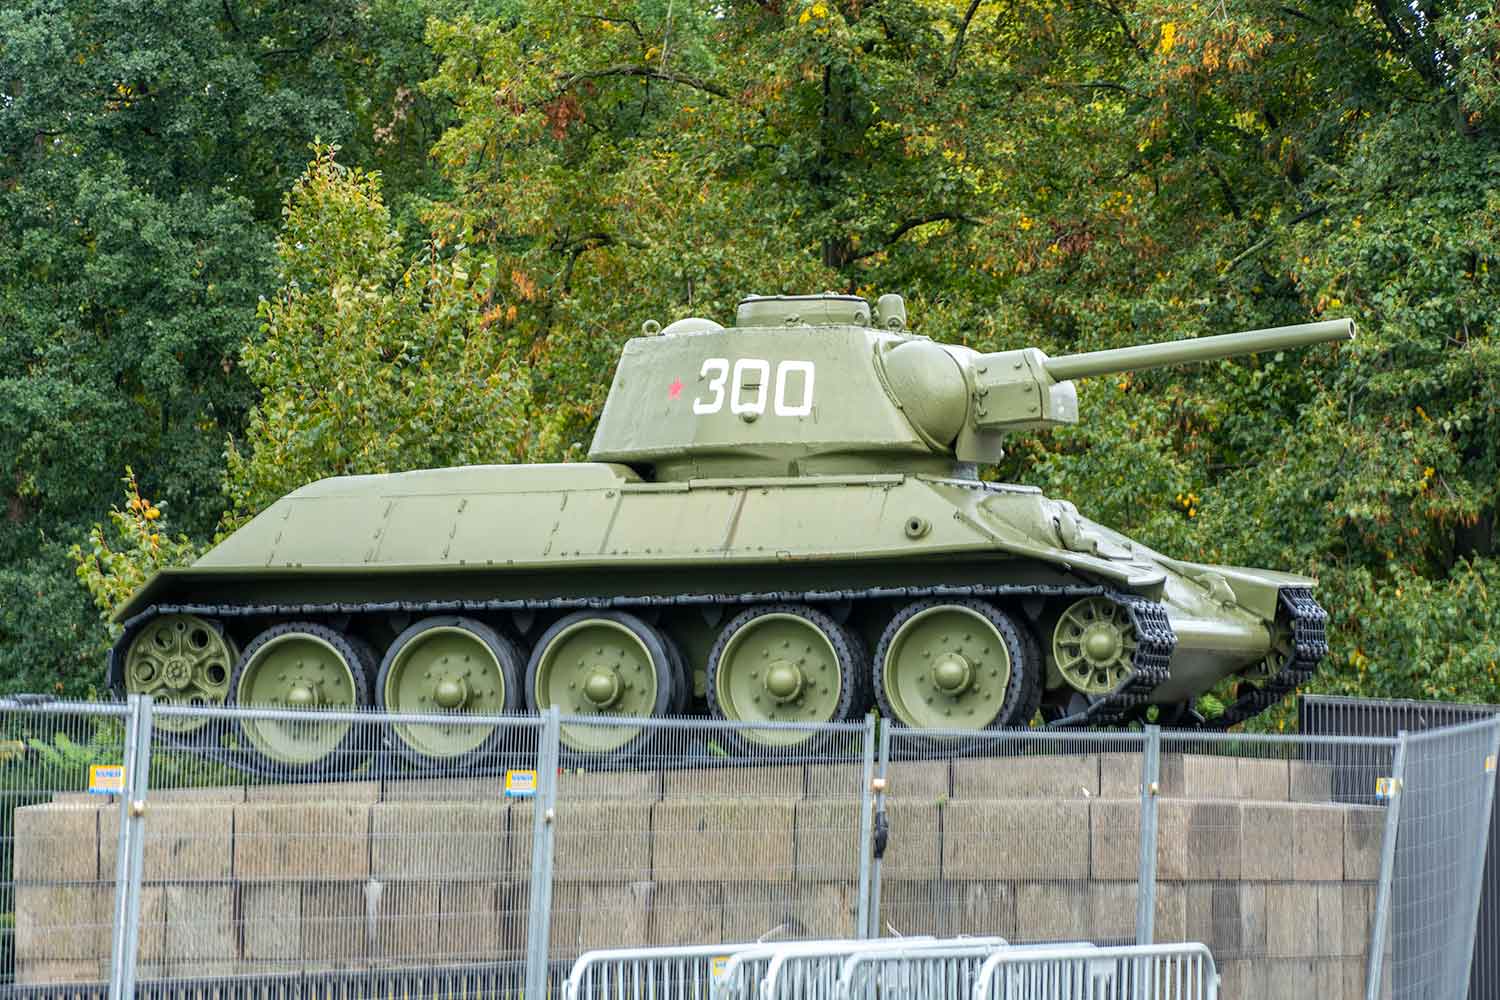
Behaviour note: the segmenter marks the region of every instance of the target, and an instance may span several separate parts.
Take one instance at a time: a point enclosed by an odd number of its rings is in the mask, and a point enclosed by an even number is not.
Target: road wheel
[[[524,661],[515,644],[484,623],[457,615],[426,618],[405,629],[393,642],[382,661],[375,689],[381,706],[390,712],[452,715],[452,725],[397,723],[387,725],[388,734],[404,757],[421,767],[462,767],[498,749],[505,733],[500,726],[465,724],[463,715],[505,715],[522,710]]]
[[[526,685],[527,702],[534,712],[553,705],[565,716],[664,717],[674,703],[677,667],[665,641],[655,628],[636,616],[625,612],[587,611],[569,614],[552,625],[537,641],[527,668]],[[653,733],[644,727],[564,723],[560,738],[565,749],[575,754],[629,754],[641,751]]]
[[[236,668],[232,686],[235,704],[244,707],[273,707],[300,710],[349,710],[366,705],[367,679],[374,666],[366,645],[335,629],[314,622],[288,622],[264,630],[247,646]],[[348,769],[360,735],[354,723],[310,719],[250,719],[241,719],[240,728],[251,745],[268,762],[278,767],[320,771]]]
[[[809,606],[788,604],[753,607],[732,618],[722,629],[709,658],[707,698],[711,714],[726,721],[818,723],[844,722],[855,709],[861,689],[859,675],[867,668],[858,644],[833,618]],[[811,750],[828,734],[796,729],[742,729],[730,737],[743,748],[797,746]]]
[[[152,619],[137,632],[126,652],[124,674],[126,693],[150,695],[156,703],[183,706],[223,706],[228,699],[232,672],[239,655],[238,649],[219,623],[189,614],[169,614]],[[153,723],[156,728],[179,735],[201,730],[209,720],[184,716],[157,716]]]
[[[1112,693],[1131,676],[1137,641],[1136,631],[1126,608],[1104,597],[1094,596],[1075,601],[1060,616],[1053,633],[1052,652],[1060,674],[1069,687],[1085,696],[1101,697]]]
[[[1041,684],[1038,656],[1022,625],[987,601],[932,599],[910,603],[895,616],[883,633],[875,657],[875,689],[882,713],[897,724],[911,729],[975,731],[1027,724]]]

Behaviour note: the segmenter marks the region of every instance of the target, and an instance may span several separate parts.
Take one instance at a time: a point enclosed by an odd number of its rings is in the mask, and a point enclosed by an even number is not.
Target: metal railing
[[[846,962],[861,955],[885,954],[896,951],[909,955],[928,953],[928,960],[946,969],[962,957],[953,954],[955,940],[905,941],[885,940],[861,941],[830,946],[817,942],[800,945],[788,945],[776,948],[765,965],[756,996],[761,1000],[799,1000],[805,998],[834,996]],[[1002,937],[968,939],[964,942],[967,948],[992,952],[1009,944]],[[756,964],[752,958],[744,964],[751,969]],[[732,981],[730,972],[726,969],[725,980]],[[725,993],[726,997],[740,994]]]
[[[586,952],[575,961],[562,988],[563,1000],[620,1000],[643,996],[668,1000],[702,1000],[709,996],[711,982],[732,956],[741,951],[761,947],[757,942],[648,948],[605,949]]]
[[[1011,945],[994,946],[971,943],[972,939],[954,939],[929,948],[910,948],[897,941],[889,948],[850,955],[843,961],[834,989],[835,997],[862,1000],[898,996],[911,1000],[945,1000],[952,997],[969,997],[977,986],[978,974],[986,959],[1004,948],[1025,950],[1039,946]],[[1066,942],[1080,948],[1094,948],[1090,942]]]
[[[0,916],[0,984],[26,991],[66,983],[80,995],[179,995],[191,982],[246,996],[251,985],[485,976],[532,997],[561,991],[568,962],[602,948],[687,948],[646,983],[664,997],[706,996],[718,957],[746,968],[766,947],[715,942],[814,938],[926,947],[915,936],[1144,944],[1201,939],[1214,951],[1227,998],[1273,994],[1295,975],[1336,976],[1344,993],[1414,995],[1403,983],[1451,986],[1470,973],[1461,951],[1475,943],[1472,901],[1493,808],[1493,759],[1473,749],[1500,731],[1492,720],[1430,736],[1284,737],[1173,732],[909,732],[872,719],[833,726],[581,718],[423,715],[166,706],[137,697],[124,704],[0,701]],[[482,729],[484,751],[451,766],[413,761],[395,734]],[[571,987],[577,996],[614,996],[643,971],[600,965]],[[578,753],[594,729],[626,725],[645,733],[627,755]],[[270,734],[281,748],[331,747],[326,764],[270,760],[256,746]],[[1418,933],[1434,906],[1455,910],[1439,948]],[[816,752],[790,745],[793,730],[815,736]],[[842,965],[816,980],[833,990]]]
[[[1202,943],[1095,948],[1071,946],[1002,950],[989,957],[981,968],[972,995],[975,1000],[1121,1000],[1126,997],[1144,1000],[1218,1000],[1219,979],[1213,956]]]

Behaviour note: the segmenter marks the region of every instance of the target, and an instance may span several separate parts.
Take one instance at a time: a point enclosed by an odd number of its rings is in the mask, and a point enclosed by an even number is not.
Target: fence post
[[[1161,727],[1147,724],[1144,729],[1140,796],[1138,879],[1136,926],[1136,945],[1154,944],[1154,907],[1156,892],[1158,810],[1160,782]]]
[[[872,713],[865,715],[862,742],[861,815],[859,841],[860,848],[858,898],[856,922],[856,936],[862,938],[869,937],[870,915],[871,870],[873,849],[872,830],[874,813],[873,786],[876,746],[876,726],[875,717]]]
[[[881,904],[881,873],[885,842],[889,830],[885,809],[885,803],[888,784],[890,748],[890,721],[882,717],[876,725],[879,747],[877,760],[875,764],[875,776],[867,785],[873,793],[873,820],[871,842],[872,861],[870,879],[870,891],[866,925],[861,931],[861,936],[867,938],[881,938],[880,920]]]
[[[1366,994],[1367,1000],[1379,1000],[1385,939],[1388,930],[1389,914],[1401,803],[1404,793],[1405,764],[1408,745],[1407,732],[1402,730],[1397,733],[1397,743],[1388,795],[1376,903],[1371,926],[1371,936],[1367,958],[1367,973]]]
[[[1469,908],[1468,930],[1465,939],[1470,943],[1461,990],[1454,995],[1462,998],[1468,996],[1472,975],[1474,942],[1477,934],[1479,913],[1483,892],[1486,862],[1489,846],[1487,833],[1491,828],[1491,815],[1494,804],[1496,779],[1493,775],[1500,753],[1500,717],[1495,717],[1491,724],[1492,730],[1489,752],[1484,762],[1485,802],[1482,825],[1486,835],[1478,838],[1479,842],[1471,886],[1472,904]]]
[[[123,751],[124,785],[119,805],[119,823],[109,991],[110,1000],[127,1000],[134,997],[139,935],[143,857],[144,817],[149,786],[152,722],[152,698],[144,695],[129,695]]]
[[[558,763],[560,738],[559,713],[554,705],[541,711],[542,724],[538,737],[537,766],[538,777],[533,805],[533,839],[529,889],[527,935],[525,997],[529,1000],[546,997],[548,993],[552,875]]]

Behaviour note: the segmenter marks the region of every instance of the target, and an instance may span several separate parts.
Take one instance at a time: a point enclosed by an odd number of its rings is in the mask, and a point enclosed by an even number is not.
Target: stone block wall
[[[531,802],[502,799],[499,778],[205,789],[153,795],[146,817],[140,971],[145,978],[517,959],[524,954],[533,822]],[[753,939],[778,931],[787,936],[848,936],[855,932],[861,810],[859,766],[833,764],[560,775],[550,949],[560,959],[596,947]],[[1157,941],[1198,940],[1209,944],[1224,976],[1224,997],[1360,997],[1383,827],[1382,809],[1332,804],[1327,770],[1297,762],[1164,756],[1154,928]],[[1017,940],[1133,940],[1137,902],[1140,758],[1125,753],[895,763],[888,788],[889,846],[882,863],[880,921],[891,934],[999,934]],[[17,978],[24,983],[98,979],[108,963],[118,810],[82,795],[16,811]]]

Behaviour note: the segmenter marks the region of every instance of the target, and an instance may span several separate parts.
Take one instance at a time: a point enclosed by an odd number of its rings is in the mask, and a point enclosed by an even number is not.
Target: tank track
[[[915,599],[933,597],[1027,598],[1104,596],[1125,608],[1138,636],[1131,674],[1114,692],[1093,702],[1086,710],[1046,723],[1051,730],[1117,727],[1134,722],[1149,703],[1150,693],[1169,678],[1169,662],[1177,640],[1163,605],[1138,596],[1116,592],[1101,586],[1008,586],[962,585],[946,586],[625,597],[590,597],[520,600],[244,605],[179,604],[154,606],[124,622],[122,636],[109,651],[109,676],[113,682],[120,677],[118,659],[136,630],[158,615],[183,613],[213,618],[269,616],[282,617],[404,613],[409,614],[671,607],[790,602],[827,603],[871,599]],[[1278,599],[1293,631],[1293,655],[1275,676],[1239,697],[1221,716],[1204,724],[1204,728],[1223,730],[1265,711],[1311,677],[1327,652],[1326,627],[1328,616],[1307,588],[1282,588]],[[258,769],[244,760],[209,752],[240,771],[288,777],[284,768]],[[180,746],[206,749],[189,738],[162,733],[160,737]]]
[[[1288,694],[1313,677],[1319,663],[1328,651],[1326,628],[1329,615],[1315,600],[1309,588],[1282,588],[1279,592],[1280,609],[1286,613],[1292,630],[1293,654],[1278,672],[1259,686],[1240,695],[1220,716],[1205,723],[1203,729],[1224,730],[1264,711],[1278,703]]]
[[[1132,664],[1132,673],[1113,693],[1092,703],[1086,710],[1055,720],[1049,728],[1072,728],[1118,726],[1129,723],[1148,703],[1150,693],[1168,679],[1170,658],[1176,643],[1176,636],[1170,625],[1165,608],[1160,604],[1137,596],[1107,592],[1109,598],[1126,609],[1137,636],[1137,645]]]

